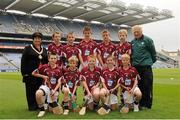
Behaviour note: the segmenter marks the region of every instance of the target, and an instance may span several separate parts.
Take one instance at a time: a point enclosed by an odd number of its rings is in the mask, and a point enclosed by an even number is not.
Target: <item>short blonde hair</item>
[[[88,58],[88,62],[89,60],[90,59],[94,59],[96,62],[96,56],[94,55],[89,55]]]
[[[122,29],[118,31],[118,34],[123,33],[127,36],[128,33],[126,29]]]
[[[76,56],[71,56],[68,60],[68,62],[75,61],[77,64],[79,60],[78,59]]]
[[[128,58],[130,61],[130,55],[128,54],[124,54],[123,53],[122,58]]]

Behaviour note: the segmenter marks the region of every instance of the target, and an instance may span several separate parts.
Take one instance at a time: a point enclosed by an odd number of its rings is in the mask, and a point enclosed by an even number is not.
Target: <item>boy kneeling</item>
[[[130,56],[127,54],[123,54],[122,57],[122,66],[119,70],[120,77],[119,82],[120,87],[121,85],[123,97],[124,103],[124,107],[119,111],[122,113],[128,113],[130,108],[131,108],[132,102],[133,104],[134,112],[138,112],[139,110],[139,101],[141,100],[142,94],[140,90],[137,85],[138,84],[138,80],[137,80],[139,76],[138,73],[134,67],[130,66]]]
[[[117,95],[117,88],[119,88],[115,86],[117,86],[119,77],[118,70],[115,66],[115,61],[113,56],[109,55],[106,60],[107,68],[103,68],[101,76],[102,86],[103,86],[100,91],[100,97],[103,104],[103,105],[98,111],[97,110],[98,114],[103,115],[107,114],[111,111],[109,110],[115,110],[117,107],[118,100]]]
[[[89,57],[88,55],[88,66],[84,67],[81,72],[82,76],[82,83],[85,91],[84,92],[84,96],[85,102],[80,112],[79,113],[80,115],[84,115],[86,112],[86,107],[87,107],[91,110],[97,111],[98,109],[99,102],[100,100],[100,82],[101,70],[100,68],[96,66],[96,57],[94,55],[90,55]]]
[[[72,110],[76,112],[78,109],[77,110],[76,99],[76,92],[77,88],[80,84],[80,73],[77,68],[78,60],[79,59],[75,56],[73,56],[68,59],[68,68],[65,68],[64,71],[64,77],[62,78],[63,80],[62,79],[63,83],[62,81],[63,86],[62,88],[62,92],[64,95],[62,103],[64,110],[63,116],[64,115],[68,115],[69,113],[69,109],[74,109]]]
[[[44,106],[46,98],[49,105],[51,107],[54,114],[61,114],[62,112],[62,108],[60,107],[59,106],[57,102],[59,93],[59,89],[61,85],[61,80],[60,80],[62,76],[62,69],[56,65],[57,59],[57,55],[54,53],[50,53],[48,56],[48,64],[45,64],[41,66],[37,69],[32,72],[32,75],[38,77],[42,78],[44,80],[44,84],[40,86],[40,87],[36,92],[36,100],[39,107],[40,111],[37,117],[41,117],[44,116],[45,112]]]

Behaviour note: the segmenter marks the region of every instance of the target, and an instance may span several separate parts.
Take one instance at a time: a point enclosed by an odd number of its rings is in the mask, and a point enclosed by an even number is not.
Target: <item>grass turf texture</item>
[[[43,118],[48,118],[48,119],[52,118],[61,119],[73,119],[71,118],[78,119],[104,119],[102,118],[111,119],[123,119],[121,118],[130,119],[128,118],[143,119],[147,118],[150,119],[158,119],[162,118],[175,119],[180,119],[180,69],[155,69],[154,72],[154,97],[153,106],[151,110],[144,110],[137,113],[131,112],[127,114],[121,114],[117,111],[110,112],[110,114],[103,116],[99,116],[97,113],[89,111],[88,112],[85,116],[79,116],[78,113],[74,113],[70,112],[68,116],[61,115],[57,116],[47,112]],[[27,105],[25,96],[25,92],[24,85],[22,82],[20,73],[0,73],[0,118],[17,118],[15,119],[22,118],[30,118],[32,119],[37,118],[37,112],[29,112],[27,109]],[[78,104],[82,103],[82,88],[78,88]],[[62,97],[60,95],[60,101]]]

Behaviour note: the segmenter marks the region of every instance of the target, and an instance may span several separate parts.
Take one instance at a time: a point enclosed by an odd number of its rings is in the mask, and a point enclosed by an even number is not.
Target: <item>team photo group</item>
[[[78,44],[74,41],[77,36],[72,32],[69,32],[66,37],[66,44],[62,44],[61,40],[62,34],[59,32],[54,32],[52,36],[52,42],[49,44],[47,49],[42,46],[43,38],[42,33],[38,32],[33,33],[32,38],[33,39],[32,44],[25,47],[21,59],[21,73],[23,77],[23,82],[25,85],[26,96],[28,108],[29,111],[38,111],[37,117],[43,117],[46,112],[52,112],[52,114],[67,115],[71,114],[70,111],[77,112],[77,114],[82,115],[88,114],[88,111],[93,111],[97,113],[97,115],[106,115],[113,111],[118,111],[124,114],[128,113],[130,111],[138,112],[138,111],[152,108],[153,98],[153,77],[152,66],[156,61],[156,50],[152,39],[144,34],[141,26],[135,24],[131,30],[134,38],[131,40],[127,40],[128,36],[128,33],[126,29],[120,29],[117,34],[119,40],[115,43],[112,42],[110,32],[106,29],[101,32],[102,37],[102,41],[99,43],[92,39],[92,30],[88,25],[82,30],[83,38]],[[83,102],[77,105],[76,100],[81,98]],[[76,90],[80,87],[84,89],[80,92]],[[78,94],[82,95],[82,97],[78,99]]]

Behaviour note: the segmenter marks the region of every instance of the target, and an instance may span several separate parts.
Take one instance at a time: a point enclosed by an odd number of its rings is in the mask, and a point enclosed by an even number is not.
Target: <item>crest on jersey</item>
[[[108,86],[112,86],[113,85],[113,81],[114,80],[110,79],[108,81]]]
[[[56,78],[55,77],[51,77],[50,80],[51,85],[52,84],[56,84]]]
[[[95,83],[95,81],[91,79],[89,83],[89,86],[92,87]]]
[[[68,83],[69,88],[73,88],[73,83],[74,82],[70,81]]]

